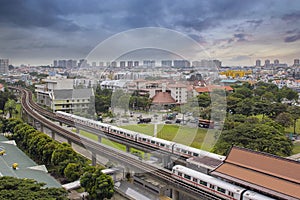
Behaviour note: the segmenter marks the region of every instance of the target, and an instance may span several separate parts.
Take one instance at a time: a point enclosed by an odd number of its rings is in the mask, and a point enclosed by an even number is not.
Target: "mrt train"
[[[97,129],[106,133],[111,134],[117,135],[121,137],[141,143],[146,144],[171,153],[180,156],[188,158],[193,156],[200,157],[208,157],[219,160],[223,161],[226,157],[212,153],[194,148],[184,145],[169,141],[154,137],[143,134],[125,129],[119,127],[93,120],[85,118],[68,113],[57,111],[56,114],[58,116],[75,122],[75,124],[91,127]]]
[[[274,200],[274,199],[258,193],[244,188],[239,186],[234,185],[216,178],[202,173],[188,168],[180,165],[175,165],[172,169],[172,176],[177,179],[183,182],[187,183],[207,192],[215,195],[227,200]]]

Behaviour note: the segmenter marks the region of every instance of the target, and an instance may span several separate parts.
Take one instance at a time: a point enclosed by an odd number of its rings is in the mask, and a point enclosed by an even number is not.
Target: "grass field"
[[[295,144],[294,142],[294,147],[292,153],[292,154],[296,154],[300,153],[300,142],[296,142]]]
[[[157,126],[157,137],[163,139],[176,142],[179,143],[197,148],[202,149],[210,150],[210,141],[214,140],[215,133],[218,131],[213,130],[197,128],[193,128],[189,127],[175,125],[171,124],[172,125],[166,124],[161,124]],[[149,135],[153,136],[154,134],[154,125],[152,124],[143,125],[145,124],[141,125],[132,125],[122,126],[122,129],[123,128],[143,133]],[[205,139],[205,144],[207,144],[208,145],[203,145],[204,137]]]
[[[106,138],[103,138],[102,136],[101,143],[117,149],[125,152],[126,150],[126,146],[112,141]],[[80,130],[80,134],[93,140],[98,141],[98,136],[92,133],[87,132],[82,130]],[[131,153],[138,154],[144,159],[148,159],[150,157],[145,158],[145,153],[139,150],[132,148],[130,150]],[[74,129],[73,131],[75,132],[76,130]],[[149,154],[148,155],[149,157]]]

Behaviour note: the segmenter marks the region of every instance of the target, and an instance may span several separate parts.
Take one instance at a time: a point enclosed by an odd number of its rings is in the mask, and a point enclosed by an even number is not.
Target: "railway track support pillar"
[[[53,131],[51,131],[51,137],[54,141],[55,139],[55,132]]]
[[[40,128],[41,132],[45,133],[44,132],[44,128],[43,124],[40,124]]]
[[[68,144],[70,144],[71,147],[72,145],[72,141],[69,137],[67,140]]]
[[[128,145],[126,145],[126,152],[129,153],[130,153],[130,146]]]
[[[77,132],[75,133],[80,134],[80,130],[77,126],[76,131]]]
[[[171,162],[171,156],[169,155],[163,155],[162,159],[163,165],[164,167],[168,167]]]
[[[172,200],[179,200],[179,191],[173,188],[172,191]]]
[[[63,125],[62,122],[59,122],[59,125],[62,126]]]
[[[96,166],[97,160],[96,156],[98,155],[94,152],[92,152],[92,166]]]
[[[98,142],[101,143],[102,142],[102,138],[99,134],[98,136]]]

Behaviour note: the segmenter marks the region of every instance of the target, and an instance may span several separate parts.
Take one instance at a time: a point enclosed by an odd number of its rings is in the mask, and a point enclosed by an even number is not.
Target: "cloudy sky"
[[[33,65],[44,64],[51,64],[54,59],[77,59],[86,57],[99,43],[112,36],[121,32],[136,28],[149,27],[161,27],[178,31],[194,39],[209,53],[210,57],[222,60],[224,65],[253,65],[256,59],[268,59],[272,61],[277,58],[282,62],[292,64],[294,58],[300,58],[300,1],[288,0],[282,1],[272,0],[245,0],[241,1],[237,0],[184,0],[167,0],[163,1],[137,0],[112,0],[108,1],[92,0],[2,0],[0,7],[0,58],[10,58],[12,65],[29,64]]]

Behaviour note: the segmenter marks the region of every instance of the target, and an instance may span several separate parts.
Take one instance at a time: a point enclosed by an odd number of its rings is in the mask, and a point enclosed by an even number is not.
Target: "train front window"
[[[182,176],[182,173],[180,172],[178,172],[178,176]]]
[[[215,186],[211,184],[210,183],[210,187],[211,189],[215,189]]]
[[[230,191],[228,191],[228,195],[234,197],[234,193]]]

